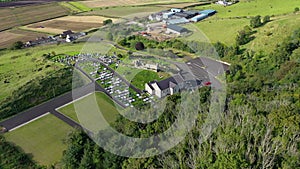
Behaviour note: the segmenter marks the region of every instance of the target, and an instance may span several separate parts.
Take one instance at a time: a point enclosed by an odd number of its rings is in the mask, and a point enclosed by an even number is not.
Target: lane
[[[90,93],[95,91],[95,83],[91,83],[85,86],[66,93],[39,105],[31,108],[20,113],[6,120],[0,122],[0,126],[4,127],[8,130],[10,130],[23,124],[30,121],[31,120],[43,115],[49,112],[53,112],[56,108],[66,104],[73,101],[74,98],[74,100],[84,96]],[[98,91],[104,91],[102,88],[96,87],[97,92]]]

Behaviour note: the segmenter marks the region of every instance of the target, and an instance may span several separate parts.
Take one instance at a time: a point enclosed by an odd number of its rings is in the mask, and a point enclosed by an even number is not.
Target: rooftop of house
[[[164,90],[169,88],[180,83],[183,83],[184,81],[185,80],[181,77],[182,76],[178,74],[173,76],[158,82],[156,82],[158,86],[161,90]]]

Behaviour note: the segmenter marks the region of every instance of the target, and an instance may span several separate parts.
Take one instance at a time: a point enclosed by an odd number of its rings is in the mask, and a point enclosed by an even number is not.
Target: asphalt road
[[[0,126],[4,127],[8,130],[10,130],[23,124],[30,121],[31,120],[36,118],[49,112],[51,113],[55,112],[55,109],[66,104],[71,102],[74,100],[84,96],[95,91],[100,91],[104,92],[105,91],[94,83],[90,83],[90,84],[75,90],[69,92],[57,97],[39,105],[31,108],[8,119],[1,122],[0,121]],[[60,118],[64,121],[72,126],[69,122],[64,120],[64,118]]]
[[[0,126],[1,126],[5,127],[8,131],[13,129],[23,124],[32,120],[49,112],[73,127],[77,127],[81,128],[80,124],[79,124],[71,119],[56,111],[55,109],[71,102],[96,91],[100,92],[104,92],[107,95],[122,107],[125,107],[124,104],[119,101],[114,99],[110,94],[91,78],[83,71],[81,69],[77,69],[79,70],[87,76],[92,82],[80,88],[73,90],[46,102],[31,108],[20,113],[8,119],[1,122],[0,121]]]

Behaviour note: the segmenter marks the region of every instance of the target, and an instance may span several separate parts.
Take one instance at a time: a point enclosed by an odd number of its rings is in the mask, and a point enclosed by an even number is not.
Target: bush
[[[295,14],[297,12],[299,12],[299,7],[296,7],[294,10]]]
[[[260,27],[262,24],[261,20],[261,16],[259,15],[256,16],[251,18],[250,22],[250,26],[254,28]]]
[[[144,44],[141,42],[137,42],[135,46],[136,50],[144,50],[145,48]]]
[[[25,46],[24,45],[23,42],[19,41],[18,41],[14,43],[11,48],[14,50],[21,49]]]
[[[269,22],[270,22],[270,16],[268,15],[264,17],[263,20],[263,24],[265,24]]]

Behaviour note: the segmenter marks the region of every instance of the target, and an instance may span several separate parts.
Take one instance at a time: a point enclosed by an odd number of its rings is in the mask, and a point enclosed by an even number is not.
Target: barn
[[[209,10],[205,10],[198,12],[201,14],[207,14],[205,15],[211,16],[215,14],[216,12],[217,14],[217,11],[212,9],[207,9]]]
[[[199,15],[198,15],[190,19],[190,21],[194,22],[198,22],[208,17],[208,15],[206,14],[201,14]]]

